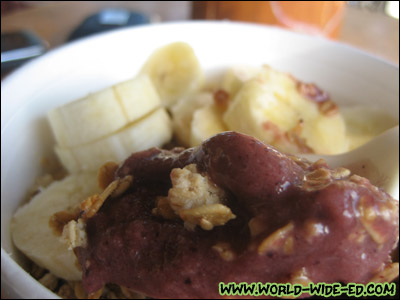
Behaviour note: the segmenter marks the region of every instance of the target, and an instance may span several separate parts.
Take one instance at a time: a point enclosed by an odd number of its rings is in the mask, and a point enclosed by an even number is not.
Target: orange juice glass
[[[193,1],[193,18],[198,19],[226,19],[251,22],[264,23],[277,25],[300,32],[332,38],[336,38],[339,33],[345,10],[345,1]]]

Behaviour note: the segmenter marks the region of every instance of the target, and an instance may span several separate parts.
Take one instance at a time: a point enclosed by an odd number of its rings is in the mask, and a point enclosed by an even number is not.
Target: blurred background
[[[22,62],[39,55],[51,49],[78,38],[99,32],[127,26],[137,26],[145,24],[196,19],[221,20],[233,20],[266,24],[283,27],[287,29],[332,39],[351,45],[398,65],[399,59],[399,1],[393,1],[204,1],[46,1],[1,1],[2,62],[2,77],[11,69],[19,65],[18,60]],[[33,44],[36,48],[34,53],[21,52],[15,53],[14,49],[27,48],[32,49]],[[13,63],[4,68],[7,59]],[[21,59],[14,55],[26,55]]]

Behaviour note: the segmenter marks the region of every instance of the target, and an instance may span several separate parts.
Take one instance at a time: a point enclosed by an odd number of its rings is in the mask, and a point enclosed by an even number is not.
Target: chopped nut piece
[[[76,247],[86,247],[87,243],[87,237],[85,229],[85,225],[84,220],[80,219],[77,221],[73,220],[68,223],[64,228],[62,234],[62,240],[66,242],[69,246],[69,249],[72,249]]]
[[[261,233],[265,230],[265,226],[261,218],[255,217],[253,217],[248,223],[248,224],[250,231],[251,236],[254,237]]]
[[[83,212],[82,217],[84,219],[88,219],[95,215],[100,208],[104,202],[105,199],[102,199],[99,194],[95,194],[86,199],[84,202],[82,202],[80,207]]]
[[[157,206],[152,211],[153,214],[157,216],[160,216],[166,219],[175,219],[179,217],[171,207],[170,205],[167,197],[157,197]]]
[[[348,240],[358,242],[356,243],[361,244],[365,239],[367,235],[367,234],[365,230],[356,230],[358,231],[353,232],[348,235]]]
[[[205,230],[212,230],[214,226],[211,222],[206,219],[207,218],[202,217],[199,222],[199,225]],[[195,222],[190,222],[193,224],[195,224]]]
[[[283,246],[284,253],[287,254],[292,254],[293,252],[293,248],[294,240],[293,236],[289,236],[286,240]]]
[[[129,187],[132,183],[133,179],[133,177],[129,175],[123,178],[118,180],[118,184],[115,190],[112,192],[111,197],[115,198],[123,194]]]
[[[157,207],[152,210],[153,214],[162,216],[167,219],[172,219],[178,216],[185,221],[185,227],[189,230],[193,230],[197,224],[204,230],[210,230],[217,226],[222,226],[231,219],[236,217],[227,206],[223,205],[225,198],[225,193],[218,187],[207,177],[198,173],[196,164],[190,164],[181,169],[177,168],[173,169],[170,174],[172,186],[168,193],[168,197],[158,197],[157,202]]]
[[[211,204],[209,205],[205,205],[190,209],[181,210],[179,214],[183,221],[193,224],[199,225],[206,230],[211,230],[215,226],[220,226],[226,224],[230,220],[236,218],[236,217],[231,211],[228,207],[222,204]]]
[[[103,288],[100,289],[95,292],[91,293],[89,293],[87,298],[90,299],[99,299],[101,297],[103,290]]]
[[[324,168],[320,168],[316,170],[311,172],[306,175],[306,180],[309,181],[325,181],[330,179],[330,172],[328,169]]]
[[[329,170],[325,168],[319,168],[305,175],[304,182],[304,187],[307,191],[311,191],[317,189],[321,189],[327,185],[331,182],[331,174]]]
[[[100,195],[101,199],[104,201],[111,195],[115,192],[120,184],[121,179],[119,178],[110,183],[106,188]]]
[[[314,238],[324,235],[329,233],[329,228],[325,225],[321,223],[311,220],[310,220],[305,223],[306,236],[306,240],[310,243],[312,243]]]
[[[351,181],[358,184],[364,185],[369,183],[369,180],[363,177],[359,176],[355,174],[354,174],[348,179]]]
[[[387,236],[383,233],[377,230],[376,225],[374,224],[378,214],[374,207],[367,204],[367,199],[364,195],[360,199],[359,203],[358,208],[360,212],[360,220],[366,230],[373,240],[378,244],[383,244],[387,241]]]
[[[293,155],[288,155],[289,158],[293,160],[296,164],[305,169],[311,166],[311,162],[308,160],[302,157],[297,156]]]
[[[224,242],[220,242],[218,243],[212,247],[212,249],[218,252],[222,259],[226,260],[227,261],[232,261],[236,256],[234,252],[232,251],[231,246],[229,243]]]
[[[98,171],[98,182],[100,189],[104,189],[112,182],[114,178],[114,174],[118,167],[118,164],[114,162],[107,162],[107,163],[100,167]]]
[[[197,168],[195,164],[190,164],[182,169],[176,168],[172,170],[170,175],[173,187],[169,190],[168,197],[171,206],[177,213],[182,209],[188,209],[207,204],[213,204],[220,203],[225,197],[224,192],[214,184],[206,177],[197,172]]]
[[[387,282],[392,282],[395,278],[399,276],[399,263],[397,262],[395,263],[393,263],[386,265],[382,271],[375,275],[370,279],[370,282],[382,283]]]
[[[309,283],[312,282],[305,267],[302,268],[296,272],[295,272],[290,276],[289,283],[292,285],[299,284],[305,287],[308,287]],[[284,296],[281,298],[286,299],[295,299],[298,297],[290,296]]]
[[[273,233],[264,239],[260,244],[258,248],[258,252],[261,256],[265,254],[269,251],[275,251],[279,250],[283,246],[287,239],[294,229],[294,224],[295,223],[291,222],[285,226],[277,230]]]
[[[319,159],[313,163],[312,166],[314,169],[323,168],[327,168],[328,166],[325,160],[323,159]]]
[[[80,209],[83,211],[82,216],[83,219],[88,219],[94,216],[101,207],[107,198],[111,195],[111,197],[115,197],[119,196],[125,192],[129,187],[133,180],[133,177],[130,175],[128,175],[123,178],[119,178],[110,183],[104,191],[100,195],[96,194],[91,196],[81,203]]]
[[[309,283],[312,282],[310,278],[309,277],[307,270],[303,267],[298,271],[292,274],[290,281],[291,284],[300,284],[304,286],[308,286]]]
[[[332,177],[335,179],[342,179],[347,177],[350,176],[351,172],[351,171],[345,168],[341,167],[340,167],[331,171]]]
[[[54,233],[57,235],[61,235],[63,231],[64,226],[69,222],[72,220],[77,220],[79,216],[80,211],[80,207],[76,207],[73,211],[61,211],[56,213],[52,216],[51,216],[49,220],[49,224],[50,228],[52,228]]]

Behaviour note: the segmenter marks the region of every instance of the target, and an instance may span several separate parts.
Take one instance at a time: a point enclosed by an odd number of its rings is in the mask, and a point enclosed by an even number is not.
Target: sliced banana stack
[[[108,136],[90,143],[68,148],[64,148],[59,146],[55,146],[55,151],[61,162],[67,169],[70,173],[74,173],[84,170],[96,170],[106,162],[110,161],[117,162],[121,162],[134,152],[144,150],[153,147],[160,147],[169,141],[172,136],[172,126],[170,118],[167,112],[162,108],[158,108],[157,110],[137,121]]]
[[[52,129],[57,142],[55,150],[64,167],[71,173],[82,171],[95,171],[103,164],[108,161],[115,161],[120,162],[133,152],[143,150],[147,148],[161,146],[170,140],[172,135],[172,128],[171,121],[166,111],[162,108],[159,96],[150,79],[147,75],[143,74],[135,78],[115,85],[63,106],[56,108],[49,112],[48,117]]]
[[[277,147],[282,151],[297,153],[312,151],[321,154],[336,154],[348,151],[349,143],[346,133],[346,129],[344,121],[333,102],[327,101],[321,105],[315,101],[308,99],[299,90],[297,81],[287,74],[275,71],[265,65],[262,71],[242,85],[233,99],[223,117],[224,121],[229,129],[245,133],[253,136]]]
[[[62,147],[71,147],[88,143],[113,133],[117,130],[126,126],[142,117],[160,106],[160,101],[158,95],[151,82],[148,76],[143,75],[91,94],[83,98],[54,109],[47,114],[51,125],[58,145]]]
[[[162,102],[165,107],[169,107],[175,103],[180,99],[199,90],[204,85],[204,75],[199,62],[191,46],[183,42],[175,42],[156,50],[148,59],[142,68],[139,74],[147,74],[150,78],[155,86],[160,96]]]
[[[61,211],[72,212],[83,200],[89,196],[100,192],[98,186],[96,173],[83,173],[71,175],[60,181],[56,181],[51,184],[43,191],[33,197],[29,203],[19,208],[15,214],[11,224],[12,237],[15,244],[25,255],[38,265],[48,270],[56,276],[68,280],[81,280],[81,270],[77,269],[76,258],[72,250],[69,250],[67,245],[60,239],[60,237],[49,224],[50,218],[56,213]]]
[[[345,122],[337,107],[324,92],[318,89],[315,85],[302,83],[286,73],[276,71],[268,66],[257,68],[249,66],[236,66],[226,72],[223,76],[219,84],[215,85],[212,90],[203,91],[180,100],[171,110],[173,118],[174,133],[180,143],[185,146],[196,146],[206,139],[215,134],[228,130],[238,131],[255,137],[286,152],[293,153],[302,153],[313,152],[323,154],[337,154],[349,150],[349,139],[347,135]],[[218,95],[224,96],[222,100]]]

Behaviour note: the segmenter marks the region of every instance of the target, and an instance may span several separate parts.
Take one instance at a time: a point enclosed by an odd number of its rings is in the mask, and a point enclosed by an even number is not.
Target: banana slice
[[[111,135],[96,141],[74,147],[64,148],[56,144],[55,151],[64,167],[71,173],[75,173],[82,170],[87,171],[95,171],[107,161],[111,161],[120,162],[128,157],[131,153],[153,147],[159,147],[168,142],[172,136],[172,126],[170,118],[165,109],[160,108],[136,122]]]
[[[291,109],[290,105],[288,101],[289,96],[286,89],[281,88],[282,82],[276,78],[271,79],[269,73],[263,74],[260,73],[257,77],[250,80],[243,84],[242,88],[238,92],[235,98],[233,99],[224,116],[224,121],[230,130],[236,130],[256,137],[272,145],[275,139],[275,127],[283,132],[295,127],[299,118],[295,110]],[[314,104],[310,103],[309,108],[315,112]],[[268,126],[269,122],[276,126]]]
[[[350,146],[348,137],[346,133],[346,127],[343,119],[341,115],[329,116],[320,115],[313,120],[304,124],[303,132],[300,135],[306,142],[309,147],[314,150],[315,153],[326,154],[339,154],[348,151]]]
[[[303,152],[312,151],[322,154],[336,154],[348,150],[348,140],[346,136],[345,123],[340,114],[325,115],[320,110],[318,104],[302,95],[298,90],[296,81],[287,74],[275,71],[268,67],[264,67],[258,75],[244,83],[231,103],[223,117],[228,129],[246,133],[277,147],[282,151],[291,152]]]
[[[222,113],[213,105],[209,105],[196,110],[193,115],[193,119],[191,123],[191,147],[193,147],[201,144],[203,141],[216,134],[227,130],[226,126],[222,120]]]
[[[81,272],[77,267],[75,255],[54,231],[49,225],[50,218],[56,212],[73,210],[86,198],[92,194],[100,192],[98,186],[96,173],[84,173],[82,174],[71,175],[60,181],[56,181],[51,184],[44,190],[32,198],[30,202],[18,209],[13,218],[11,225],[12,238],[17,248],[38,265],[48,270],[56,276],[68,280],[81,280]]]
[[[120,83],[114,86],[89,95],[88,96],[52,110],[48,114],[48,118],[58,145],[62,147],[72,147],[90,142],[108,135],[124,127],[130,123],[140,118],[161,105],[158,95],[150,79],[145,75],[141,75],[136,78]]]
[[[253,78],[261,71],[260,68],[257,68],[249,66],[236,66],[236,67],[229,69],[223,76],[221,84],[221,88],[229,94],[231,99],[236,95],[245,82]]]
[[[169,107],[182,97],[191,93],[197,90],[203,85],[204,79],[203,71],[197,58],[193,50],[188,44],[181,42],[176,42],[163,47],[155,51],[148,59],[140,71],[141,74],[148,74],[156,88],[160,96],[162,102],[165,106]]]
[[[213,94],[210,92],[204,92],[185,98],[181,99],[178,103],[174,105],[171,109],[174,134],[178,142],[182,145],[186,147],[190,147],[191,143],[190,139],[191,133],[191,125],[194,111],[199,108],[205,106],[210,105],[214,102],[213,98]]]

